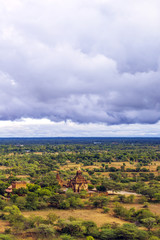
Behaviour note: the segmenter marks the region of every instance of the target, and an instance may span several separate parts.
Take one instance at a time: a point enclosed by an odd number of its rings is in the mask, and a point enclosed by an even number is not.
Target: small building
[[[12,183],[12,189],[26,188],[27,186],[27,182],[25,181],[15,181],[13,182]]]
[[[81,170],[78,170],[75,177],[69,180],[67,186],[68,184],[68,187],[72,188],[74,192],[80,192],[82,190],[88,190],[88,182],[82,175],[82,174]]]
[[[26,188],[27,186],[27,182],[23,181],[16,181],[12,182],[12,183],[5,191],[7,194],[8,192],[8,196],[11,192],[12,194],[13,189]]]

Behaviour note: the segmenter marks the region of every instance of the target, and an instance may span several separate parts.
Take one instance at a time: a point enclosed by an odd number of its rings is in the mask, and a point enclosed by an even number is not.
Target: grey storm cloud
[[[53,121],[60,121],[69,119],[74,122],[85,123],[104,123],[108,124],[137,123],[154,123],[160,120],[160,17],[160,0],[150,0],[91,0],[44,0],[13,0],[0,0],[0,120],[14,120],[22,118],[47,118]]]

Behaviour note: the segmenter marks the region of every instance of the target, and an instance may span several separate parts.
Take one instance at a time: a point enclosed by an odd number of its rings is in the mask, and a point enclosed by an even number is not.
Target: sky
[[[139,136],[160,137],[160,15],[160,0],[154,0],[46,0],[0,0],[0,137],[62,137],[69,136],[76,137],[83,136],[87,137],[92,136],[113,137],[128,136],[132,137]]]

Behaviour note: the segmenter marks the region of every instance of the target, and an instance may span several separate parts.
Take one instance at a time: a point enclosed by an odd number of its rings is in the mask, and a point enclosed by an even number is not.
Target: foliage
[[[4,234],[0,234],[0,240],[13,240],[14,239],[13,236]]]
[[[93,240],[95,239],[91,236],[89,236],[85,238],[87,239],[85,240]]]
[[[36,228],[36,232],[39,238],[42,239],[53,239],[54,235],[55,235],[55,231],[53,227],[45,224],[41,224]]]
[[[81,236],[86,238],[107,239],[154,239],[152,234],[160,237],[158,230],[153,230],[155,225],[160,223],[159,218],[148,210],[148,202],[160,202],[160,177],[159,172],[160,168],[159,164],[160,156],[159,150],[160,146],[160,141],[153,139],[148,140],[144,139],[121,139],[102,139],[100,144],[96,144],[90,139],[79,139],[75,140],[71,139],[45,140],[44,144],[39,140],[24,140],[25,144],[17,144],[16,140],[12,140],[10,144],[6,144],[0,145],[0,165],[3,167],[0,170],[0,193],[2,196],[0,199],[0,209],[9,213],[3,213],[1,217],[7,219],[15,232],[25,231],[29,229],[37,230],[37,238],[42,230],[46,234],[52,233],[50,237],[55,238],[53,229],[55,227],[66,234],[61,237],[71,239]],[[136,210],[133,208],[128,209],[118,203],[134,203],[134,196],[119,195],[113,200],[119,202],[115,204],[114,211],[114,215],[128,221],[133,222],[140,226],[145,226],[149,232],[140,230],[133,225],[117,226],[118,225],[103,227],[100,231],[92,221],[77,221],[76,219],[64,220],[63,224],[59,221],[57,215],[51,214],[45,220],[41,217],[24,218],[19,210],[34,210],[46,208],[71,209],[89,207],[102,208],[104,212],[108,212],[108,208],[109,198],[103,195],[110,190],[114,192],[122,190],[134,191],[141,195],[139,202],[143,204],[147,208]],[[64,194],[57,181],[55,170],[60,170],[60,173],[65,181],[74,176],[76,169],[76,164],[81,165],[82,169],[86,172],[86,178],[90,183],[88,187],[90,191],[96,186],[100,196],[96,196],[89,198],[85,191],[76,194],[70,189]],[[4,190],[15,180],[25,180],[32,182],[26,188],[16,189],[10,196],[10,200],[5,201],[7,195]],[[16,175],[26,175],[30,175],[22,178]],[[73,167],[64,168],[71,163]],[[6,174],[11,175],[6,179]],[[12,237],[6,234],[5,237]]]
[[[75,236],[80,237],[84,236],[85,232],[85,226],[83,226],[81,221],[75,221],[75,220],[73,221],[59,220],[58,227],[59,227],[59,231],[62,233],[70,234],[71,236]]]
[[[149,232],[156,224],[156,219],[152,217],[150,217],[142,219],[142,221],[143,225],[148,229]]]
[[[100,207],[98,208],[106,207],[109,202],[109,198],[105,196],[94,196],[96,197],[91,197],[90,200],[91,201],[93,206],[96,208],[97,208]]]
[[[154,226],[158,220],[156,215],[155,215],[147,209],[141,209],[136,211],[134,208],[130,208],[129,210],[122,206],[121,204],[117,203],[116,202],[115,207],[113,210],[116,217],[119,217],[123,219],[128,220],[132,222],[137,222],[142,224],[143,223],[147,228],[147,226],[151,226],[152,229],[152,223]]]
[[[74,240],[74,239],[71,235],[67,234],[62,234],[61,237],[62,240]]]

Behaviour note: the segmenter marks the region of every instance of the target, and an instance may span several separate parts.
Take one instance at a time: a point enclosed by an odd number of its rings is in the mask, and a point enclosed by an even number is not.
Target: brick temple
[[[61,180],[59,173],[57,173],[56,178],[60,186],[63,187],[63,186],[68,188],[72,188],[74,192],[80,192],[82,190],[88,190],[88,182],[83,176],[81,170],[78,170],[75,177],[71,179],[67,182],[67,184]]]

